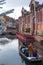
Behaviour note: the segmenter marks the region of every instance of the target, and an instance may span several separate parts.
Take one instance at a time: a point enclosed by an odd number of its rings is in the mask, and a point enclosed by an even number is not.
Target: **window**
[[[38,30],[41,30],[42,29],[42,25],[40,24],[38,24]]]
[[[30,28],[26,28],[25,32],[29,33],[28,32],[30,33]]]
[[[38,22],[42,22],[42,12],[40,11],[38,12],[37,12],[36,16],[37,14],[37,20]]]

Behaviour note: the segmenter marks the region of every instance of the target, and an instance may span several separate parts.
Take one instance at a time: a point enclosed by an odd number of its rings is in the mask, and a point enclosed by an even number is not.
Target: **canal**
[[[18,44],[19,43],[18,39],[15,39],[13,40],[8,43],[4,44],[0,43],[0,65],[43,65],[43,62],[39,62],[35,63],[34,61],[34,63],[30,63],[26,60],[21,57],[19,53]]]

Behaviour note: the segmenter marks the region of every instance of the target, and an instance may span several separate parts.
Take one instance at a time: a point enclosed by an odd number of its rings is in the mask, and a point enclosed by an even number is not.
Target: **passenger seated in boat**
[[[34,47],[33,57],[37,57],[38,55],[37,56],[37,51]]]
[[[26,48],[25,52],[25,56],[27,56],[28,58],[29,54],[27,50]]]
[[[21,50],[24,54],[25,51],[25,47],[22,47]]]
[[[25,56],[29,57],[27,56],[29,55],[26,47],[24,45],[21,49],[22,53],[26,55]]]
[[[33,57],[33,55],[34,49],[32,44],[31,42],[29,46],[28,44],[28,49],[29,57]]]
[[[22,45],[20,50],[24,53],[25,51],[25,47],[26,46]]]

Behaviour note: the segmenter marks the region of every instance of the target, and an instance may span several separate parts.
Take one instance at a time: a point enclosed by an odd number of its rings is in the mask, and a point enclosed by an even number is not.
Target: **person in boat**
[[[31,42],[29,46],[28,44],[28,49],[29,57],[37,57],[37,51],[33,46]]]
[[[25,47],[22,43],[21,50],[20,48],[21,52],[25,53],[23,52],[25,52]]]
[[[28,45],[28,49],[29,57],[33,57],[34,48],[33,47],[32,43],[31,43]]]
[[[27,47],[26,47],[23,45],[22,44],[21,51],[22,53],[26,55],[25,56],[29,57],[28,56],[28,54]]]
[[[33,57],[38,57],[37,52],[37,51],[34,47]]]

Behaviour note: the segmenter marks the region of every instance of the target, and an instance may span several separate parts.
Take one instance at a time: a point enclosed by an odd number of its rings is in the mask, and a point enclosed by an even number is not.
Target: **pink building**
[[[43,4],[38,4],[40,3],[34,0],[31,0],[29,7],[30,5],[30,11],[26,11],[23,7],[22,9],[21,13],[22,11],[22,15],[23,16],[19,17],[18,22],[19,20],[19,32],[21,32],[22,33],[23,31],[23,34],[31,35],[35,34],[34,35],[38,34],[36,35],[43,35]]]

